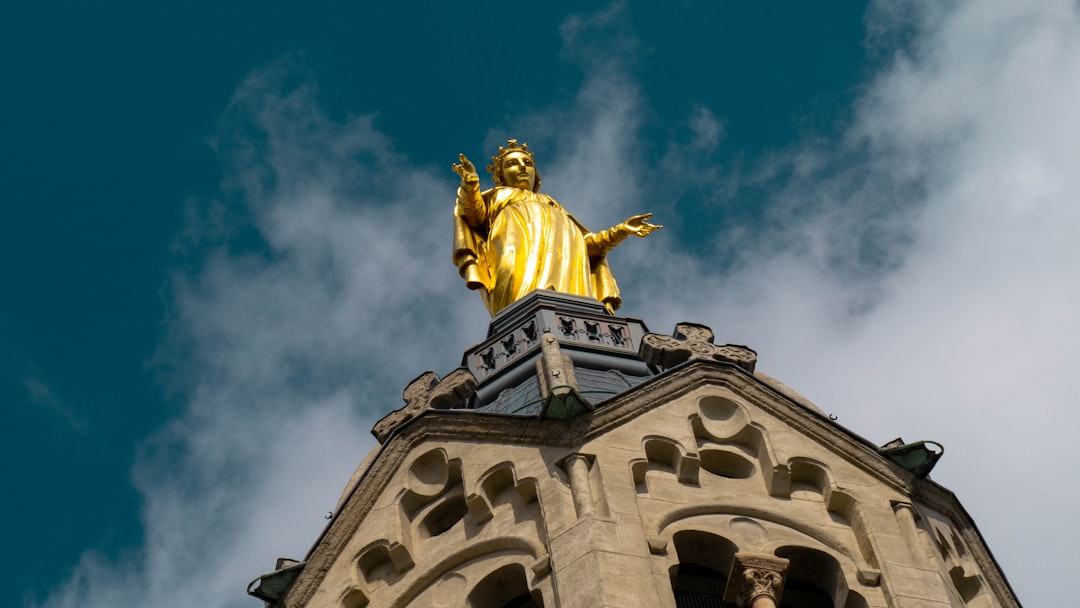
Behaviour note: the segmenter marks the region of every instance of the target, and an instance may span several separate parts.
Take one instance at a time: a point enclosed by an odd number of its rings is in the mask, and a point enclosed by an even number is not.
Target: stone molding
[[[700,389],[715,387],[729,389],[742,399],[816,441],[833,447],[836,454],[905,496],[917,497],[944,514],[952,516],[963,534],[978,533],[966,512],[958,503],[954,494],[930,480],[920,480],[881,456],[876,446],[809,410],[735,364],[714,359],[695,359],[673,370],[654,377],[601,405],[598,410],[567,420],[538,420],[519,417],[477,414],[471,410],[421,408],[420,403],[432,403],[432,394],[457,395],[453,382],[443,391],[433,390],[442,385],[426,373],[408,386],[405,392],[413,398],[403,410],[411,413],[394,427],[399,432],[388,435],[376,459],[309,552],[303,573],[275,606],[306,606],[336,559],[408,457],[422,445],[442,441],[465,441],[573,447],[598,437],[654,409]],[[994,565],[982,568],[985,575],[1009,589],[980,536],[978,541],[968,545],[978,556],[981,568],[987,560]],[[995,591],[1004,606],[1018,606],[1016,602]]]
[[[638,350],[637,343],[645,330],[641,322],[632,319],[594,314],[560,311],[547,308],[538,308],[531,316],[521,320],[515,325],[492,335],[480,344],[469,349],[464,355],[463,362],[480,382],[484,383],[512,367],[517,362],[526,360],[539,351],[541,344],[541,336],[549,334],[566,345],[576,346],[593,351],[608,353],[612,356],[633,359]]]

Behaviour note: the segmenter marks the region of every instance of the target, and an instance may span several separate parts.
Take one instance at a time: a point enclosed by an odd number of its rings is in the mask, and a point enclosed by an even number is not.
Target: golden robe
[[[470,289],[479,290],[491,316],[536,289],[545,289],[594,298],[614,311],[621,303],[617,286],[606,261],[605,254],[621,240],[615,228],[592,234],[550,196],[518,188],[502,186],[482,192],[459,188],[455,212],[453,261]]]

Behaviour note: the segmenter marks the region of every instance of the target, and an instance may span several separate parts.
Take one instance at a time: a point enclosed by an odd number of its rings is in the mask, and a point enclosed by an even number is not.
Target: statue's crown
[[[533,153],[528,147],[527,143],[523,143],[519,146],[516,139],[508,139],[506,147],[500,146],[498,152],[492,156],[492,163],[486,167],[490,174],[491,173],[497,184],[501,183],[501,177],[499,171],[503,158],[511,153],[520,152],[527,154],[530,158],[535,160]]]

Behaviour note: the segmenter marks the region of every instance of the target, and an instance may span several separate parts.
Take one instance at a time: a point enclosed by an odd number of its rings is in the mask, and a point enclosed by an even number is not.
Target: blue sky
[[[0,393],[4,471],[9,487],[4,544],[15,579],[0,592],[0,604],[39,606],[253,606],[242,587],[280,556],[303,556],[353,469],[372,446],[368,428],[400,402],[400,388],[425,369],[446,373],[485,331],[486,313],[449,262],[450,216],[458,151],[480,164],[508,135],[534,147],[546,189],[592,228],[610,225],[636,212],[652,211],[667,229],[612,254],[627,312],[663,332],[682,319],[711,325],[720,339],[756,348],[762,370],[784,381],[872,441],[935,439],[948,450],[933,477],[959,494],[1024,603],[1052,606],[1066,598],[1066,553],[1080,540],[1070,507],[1079,496],[1066,471],[1078,454],[1069,429],[1077,419],[1069,377],[1080,361],[1078,334],[1080,189],[1080,13],[1066,0],[905,1],[874,3],[577,3],[570,8],[498,3],[367,6],[345,2],[189,4],[40,2],[2,9],[0,47],[7,94],[0,98],[0,265]]]

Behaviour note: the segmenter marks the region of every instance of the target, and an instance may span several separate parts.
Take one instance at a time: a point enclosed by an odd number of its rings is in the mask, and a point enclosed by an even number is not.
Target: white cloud
[[[45,606],[252,606],[243,584],[272,568],[275,556],[302,557],[317,537],[353,469],[373,444],[369,431],[375,420],[401,405],[399,394],[408,381],[428,368],[445,374],[457,366],[464,349],[485,335],[487,315],[478,296],[467,291],[450,262],[450,211],[455,181],[452,174],[416,167],[364,115],[339,124],[324,115],[311,84],[288,88],[294,68],[288,61],[253,74],[237,91],[214,144],[227,168],[221,202],[194,207],[176,251],[194,271],[177,273],[170,291],[175,304],[170,337],[157,359],[187,403],[185,412],[145,445],[133,476],[143,497],[144,545],[114,562],[88,551],[65,584],[46,597]],[[589,167],[625,168],[620,155],[636,135],[637,100],[634,85],[623,76],[597,71],[592,58],[580,57],[587,77],[576,105],[551,110],[572,137],[552,143],[551,176],[569,173],[587,181],[576,159],[588,158]],[[591,20],[576,27],[607,27]],[[525,122],[550,119],[539,112]]]
[[[1071,510],[1080,493],[1057,471],[1079,455],[1072,434],[1071,370],[1079,367],[1080,245],[1075,238],[1080,216],[1075,193],[1080,191],[1080,118],[1080,21],[1075,3],[960,2],[948,6],[911,2],[902,6],[917,24],[915,41],[881,72],[864,93],[845,142],[832,149],[810,140],[777,157],[777,169],[761,172],[775,184],[771,230],[738,240],[746,253],[734,274],[713,274],[698,260],[678,259],[687,269],[659,291],[674,294],[680,305],[647,303],[645,318],[664,331],[678,318],[711,322],[721,339],[748,343],[760,351],[762,368],[813,399],[850,429],[879,443],[897,436],[940,440],[948,450],[933,477],[955,491],[972,514],[1021,599],[1032,605],[1066,604],[1067,555],[1080,538]],[[897,24],[874,22],[872,31],[887,31]]]
[[[145,445],[133,476],[143,499],[144,545],[115,563],[87,553],[66,585],[46,599],[49,606],[251,606],[243,584],[270,569],[277,554],[301,558],[318,534],[353,468],[373,445],[369,430],[375,420],[401,404],[400,391],[411,378],[430,367],[445,373],[456,366],[462,350],[482,332],[487,319],[479,300],[464,290],[449,260],[449,178],[413,167],[364,116],[336,124],[319,109],[312,86],[282,89],[290,68],[286,63],[254,74],[240,87],[226,116],[217,146],[228,171],[222,202],[192,213],[193,221],[179,248],[196,270],[190,274],[178,273],[171,289],[175,307],[171,337],[158,358],[176,376],[175,390],[189,401],[185,412]]]
[[[1073,109],[1080,106],[1080,23],[1073,3],[1051,0],[1031,5],[1006,2],[906,3],[907,13],[881,3],[871,13],[870,32],[895,32],[894,15],[909,14],[915,38],[865,89],[844,142],[800,141],[745,176],[702,170],[725,193],[742,180],[767,185],[773,194],[763,230],[730,229],[717,234],[717,251],[739,252],[730,265],[684,253],[671,229],[621,246],[612,256],[629,314],[643,317],[658,332],[683,319],[710,324],[721,340],[745,343],[759,350],[762,369],[807,395],[852,430],[880,443],[897,436],[940,440],[948,450],[934,477],[959,494],[1024,601],[1037,606],[1063,603],[1066,564],[1062,558],[1079,539],[1069,523],[1077,492],[1056,470],[1072,460],[1067,372],[1080,364],[1076,317],[1080,247],[1072,237],[1080,217],[1072,193],[1080,191],[1080,129]],[[371,445],[366,433],[375,419],[398,404],[397,391],[424,368],[447,373],[487,322],[478,298],[465,292],[448,260],[450,176],[415,168],[365,116],[337,124],[320,111],[310,87],[282,91],[276,68],[255,74],[238,92],[218,145],[230,171],[222,204],[195,216],[184,247],[215,254],[195,257],[199,272],[177,278],[175,335],[162,354],[190,403],[185,413],[148,444],[135,476],[144,498],[145,546],[114,563],[88,553],[67,584],[48,597],[49,606],[251,606],[242,583],[271,568],[275,555],[300,556],[315,539],[349,474]],[[597,17],[572,20],[564,27],[567,58],[580,64],[587,76],[571,108],[550,108],[491,129],[488,146],[508,136],[525,137],[538,152],[545,188],[592,227],[603,227],[639,211],[673,212],[668,187],[637,155],[645,98],[618,55],[597,54],[584,41],[617,39],[634,48],[616,9]],[[723,121],[704,109],[685,119],[703,150],[721,143]]]

